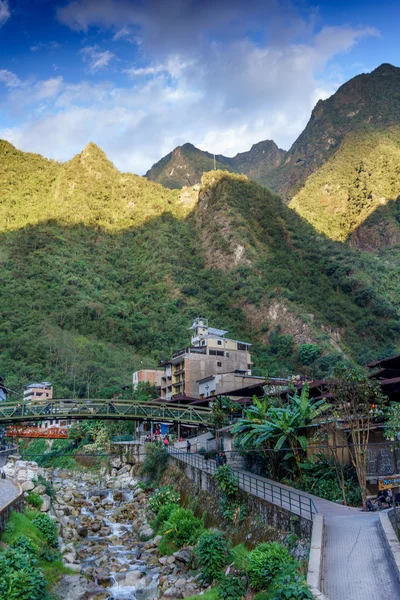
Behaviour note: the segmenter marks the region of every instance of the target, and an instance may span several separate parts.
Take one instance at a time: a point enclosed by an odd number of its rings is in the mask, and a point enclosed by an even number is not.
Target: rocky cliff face
[[[360,130],[366,126],[383,128],[400,123],[400,69],[389,64],[383,64],[371,73],[357,76],[344,84],[329,98],[318,102],[305,129],[289,150],[281,167],[274,174],[272,187],[286,199],[292,197],[302,186],[309,175],[313,173],[333,155],[340,146],[346,135],[353,131]]]

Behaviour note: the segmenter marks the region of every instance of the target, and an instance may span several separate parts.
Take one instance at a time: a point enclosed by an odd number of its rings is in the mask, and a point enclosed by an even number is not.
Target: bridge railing
[[[39,402],[0,402],[0,424],[36,421],[61,418],[66,419],[111,419],[152,420],[188,423],[199,425],[208,425],[211,419],[211,408],[166,403],[148,402],[141,403],[129,400],[107,399],[82,400],[70,399],[52,399]]]
[[[314,516],[318,511],[312,499],[309,497],[300,493],[251,474],[231,469],[237,480],[240,489],[253,495],[259,497],[292,513],[312,521]],[[194,467],[211,474],[215,472],[217,468],[215,461],[211,460],[206,461],[200,455],[186,452],[169,447],[168,451],[171,456]]]

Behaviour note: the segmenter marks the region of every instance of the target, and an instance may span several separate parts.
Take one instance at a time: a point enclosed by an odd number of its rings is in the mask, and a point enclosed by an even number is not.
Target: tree
[[[266,396],[261,400],[254,396],[252,397],[253,405],[248,408],[245,412],[245,416],[236,423],[232,429],[232,433],[236,433],[236,446],[244,451],[255,447],[257,438],[259,434],[259,426],[266,422],[268,418],[268,412],[273,404],[274,400]],[[272,451],[272,440],[267,439],[259,448],[265,458],[268,462],[270,467],[270,474],[273,479],[277,476],[278,465],[279,461],[278,454]]]
[[[220,450],[220,435],[219,430],[223,427],[229,422],[229,418],[234,411],[236,406],[229,397],[225,396],[217,396],[211,407],[212,409],[212,419],[211,417],[212,424],[215,428],[216,448],[218,453]]]
[[[332,417],[342,425],[343,429],[348,432],[350,443],[350,455],[352,463],[356,471],[361,491],[364,510],[366,510],[367,488],[366,482],[367,472],[367,451],[370,434],[371,426],[375,418],[382,415],[382,406],[386,397],[382,394],[381,387],[378,381],[369,378],[362,372],[353,368],[348,369],[342,369],[338,371],[335,378],[329,382],[328,388],[332,398]]]
[[[315,401],[309,398],[309,389],[306,383],[299,394],[297,390],[293,396],[288,396],[288,404],[284,407],[270,405],[268,409],[263,412],[263,406],[258,408],[254,413],[247,411],[245,419],[240,419],[231,431],[238,434],[238,444],[252,442],[256,448],[266,448],[266,444],[270,444],[275,452],[285,449],[289,451],[284,458],[294,457],[297,471],[301,475],[301,469],[300,465],[303,451],[307,449],[307,439],[303,432],[305,427],[311,423],[323,413],[327,411],[329,407],[325,400]],[[258,414],[262,419],[250,419]]]

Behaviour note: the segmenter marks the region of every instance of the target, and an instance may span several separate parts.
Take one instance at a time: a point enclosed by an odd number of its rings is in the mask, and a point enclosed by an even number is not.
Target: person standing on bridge
[[[187,453],[190,453],[191,451],[191,444],[189,440],[187,440]]]

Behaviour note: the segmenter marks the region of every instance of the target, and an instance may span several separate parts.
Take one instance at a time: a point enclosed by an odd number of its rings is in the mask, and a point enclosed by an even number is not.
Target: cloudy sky
[[[203,149],[232,156],[262,139],[274,139],[280,147],[288,149],[305,125],[317,100],[328,97],[347,79],[387,62],[400,66],[398,27],[400,20],[400,3],[396,0],[371,1],[335,0],[310,3],[306,0],[37,0],[0,0],[0,137],[10,141],[19,148],[64,161],[69,159],[92,140],[101,146],[118,168],[142,174],[156,161],[176,146],[189,141]]]

